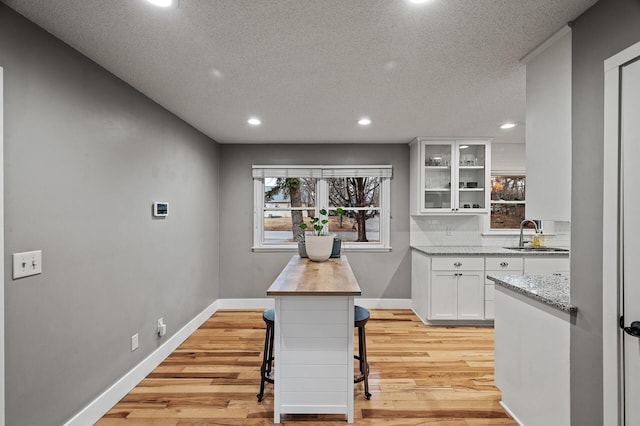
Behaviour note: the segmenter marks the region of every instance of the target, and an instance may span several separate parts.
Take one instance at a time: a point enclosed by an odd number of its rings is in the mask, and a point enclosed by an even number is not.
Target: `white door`
[[[4,375],[5,365],[4,334],[4,262],[0,262],[0,274],[3,284],[0,288],[0,426],[5,426],[5,374]],[[0,243],[0,258],[4,259],[4,218],[3,214],[4,210],[4,198],[3,191],[4,187],[3,154],[3,133],[4,135],[3,122],[3,68],[0,66]]]
[[[623,335],[624,379],[624,412],[626,425],[640,425],[640,419],[640,223],[637,219],[640,209],[640,56],[634,61],[621,67],[620,92],[620,131],[622,178],[622,256],[622,315],[624,319],[625,331]]]

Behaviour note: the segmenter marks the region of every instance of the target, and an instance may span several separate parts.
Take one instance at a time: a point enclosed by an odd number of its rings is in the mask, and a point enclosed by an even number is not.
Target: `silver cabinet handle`
[[[506,267],[510,264],[507,262],[501,262],[500,265],[502,267]]]
[[[460,262],[456,262],[455,261],[454,266],[458,267],[462,266],[462,263]]]

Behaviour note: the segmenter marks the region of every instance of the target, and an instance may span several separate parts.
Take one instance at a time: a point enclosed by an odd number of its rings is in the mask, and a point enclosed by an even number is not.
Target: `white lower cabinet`
[[[428,255],[418,250],[412,250],[412,282],[411,301],[413,310],[423,322],[438,321],[492,321],[495,317],[495,290],[494,283],[486,278],[487,275],[498,277],[506,275],[537,274],[569,275],[569,258],[537,255],[521,257],[465,256],[445,257]]]
[[[505,258],[495,257],[487,257],[485,261],[485,293],[485,319],[495,319],[495,286],[494,282],[487,279],[486,276],[488,275],[496,277],[507,275],[518,275],[523,273],[524,262],[524,258],[510,257]]]
[[[427,320],[484,320],[484,258],[431,258],[431,271],[428,289],[429,299]]]

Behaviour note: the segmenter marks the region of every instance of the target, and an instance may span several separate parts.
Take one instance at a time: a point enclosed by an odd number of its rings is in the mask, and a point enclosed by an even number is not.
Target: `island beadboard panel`
[[[370,380],[371,401],[363,398],[362,384],[354,385],[355,424],[414,426],[428,424],[450,426],[497,425],[516,425],[500,405],[501,394],[494,384],[494,331],[488,327],[433,327],[424,325],[410,310],[371,310],[371,319],[367,325],[367,347],[371,369]],[[97,426],[146,425],[174,426],[185,425],[273,425],[273,388],[268,385],[263,403],[257,403],[265,328],[261,311],[237,311],[223,310],[217,312],[146,378],[97,422]],[[342,415],[288,415],[282,417],[283,425],[302,424],[306,426],[346,424]]]

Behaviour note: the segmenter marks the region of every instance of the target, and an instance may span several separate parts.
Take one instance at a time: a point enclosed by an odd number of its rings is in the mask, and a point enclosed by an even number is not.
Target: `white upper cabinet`
[[[434,214],[476,214],[489,212],[491,157],[491,142],[487,140],[467,140],[429,139],[417,138],[410,145],[411,158],[410,191],[411,215]]]
[[[571,31],[569,27],[565,27],[542,45],[523,58],[522,62],[526,64],[526,168],[527,174],[526,217],[532,219],[570,221],[571,211]]]

